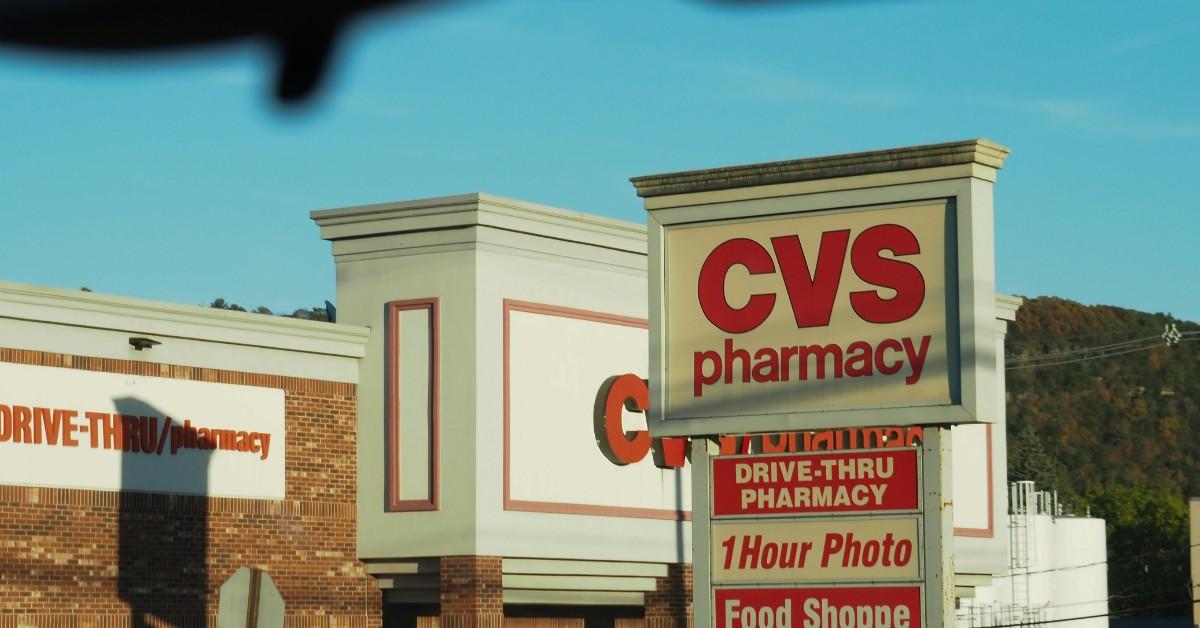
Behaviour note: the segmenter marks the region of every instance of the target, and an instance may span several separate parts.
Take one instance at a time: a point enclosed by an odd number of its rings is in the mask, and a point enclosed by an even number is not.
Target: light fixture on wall
[[[128,340],[129,344],[136,350],[140,351],[144,349],[152,348],[153,346],[161,344],[161,342],[145,337],[130,337]]]

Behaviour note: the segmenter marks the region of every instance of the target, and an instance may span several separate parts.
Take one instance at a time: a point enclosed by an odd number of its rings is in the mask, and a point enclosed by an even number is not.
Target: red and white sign
[[[283,499],[285,492],[285,432],[284,393],[280,389],[38,366],[0,363],[0,484],[122,491],[139,491],[250,498]]]
[[[651,336],[649,395],[634,406],[645,411],[651,436],[661,438],[759,434],[762,449],[780,450],[780,438],[772,435],[886,425],[927,427],[920,455],[908,457],[905,476],[897,475],[895,456],[815,459],[764,457],[758,463],[718,459],[694,489],[709,502],[711,516],[698,519],[696,594],[711,601],[697,608],[697,625],[748,628],[843,626],[904,626],[952,621],[953,556],[950,547],[953,526],[948,425],[995,422],[999,410],[992,231],[991,176],[1008,151],[983,140],[798,162],[762,164],[634,179],[648,210]],[[783,595],[800,587],[886,584],[908,591],[906,601],[877,603],[854,589],[828,589],[828,596]],[[774,588],[734,600],[729,585]],[[708,461],[712,451],[693,440],[692,456]],[[920,466],[929,466],[930,478],[917,478]]]
[[[919,508],[918,455],[916,449],[888,449],[856,452],[725,457],[715,458],[712,463],[713,483],[713,516],[837,513],[859,513],[893,511],[915,511]]]
[[[921,586],[890,586],[864,587],[765,588],[746,589],[734,588],[720,588],[715,590],[715,628],[922,628]]]
[[[723,432],[758,431],[766,416],[954,405],[959,372],[953,370],[959,346],[948,256],[955,245],[947,240],[948,203],[929,202],[904,206],[804,213],[673,227],[665,232],[665,266],[669,278],[664,291],[665,420],[760,416],[751,429],[723,428]]]

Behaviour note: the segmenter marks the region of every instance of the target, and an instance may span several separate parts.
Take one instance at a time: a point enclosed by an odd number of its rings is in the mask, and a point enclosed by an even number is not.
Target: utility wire
[[[1193,548],[1200,547],[1200,544],[1192,544],[1186,547],[1171,547],[1129,555],[1125,555],[1118,557],[1124,561],[1138,561],[1148,558],[1160,558],[1177,555],[1189,551]],[[993,576],[993,578],[1008,578],[1020,576],[1034,575],[1094,567],[1109,564],[1108,560],[1082,564],[1056,567],[1034,570],[1015,572],[1003,575]]]
[[[1103,617],[1118,617],[1148,610],[1173,609],[1177,606],[1189,606],[1200,602],[1200,598],[1181,602],[1171,602],[1146,606],[1136,609],[1128,609],[1118,612],[1107,612],[1101,615],[1087,615],[1080,617],[1064,617],[1059,620],[1030,621],[1014,623],[1001,623],[987,628],[1024,628],[1028,626],[1042,626],[1049,623],[1076,622],[1083,620],[1098,620]]]
[[[1176,344],[1182,339],[1200,334],[1200,331],[1179,332],[1176,328],[1168,327],[1164,334],[1143,337],[1102,345],[1072,349],[1068,349],[1033,355],[1019,355],[1012,358],[1008,362],[1027,361],[1033,361],[1045,359],[1054,359],[1077,354],[1116,349],[1132,345],[1150,342],[1157,346],[1164,342],[1166,347]]]
[[[1037,606],[1029,606],[1028,608],[1047,610],[1087,605],[1104,604],[1111,604],[1114,602],[1128,600],[1134,596],[1122,593],[1114,593],[1101,600],[1084,601],[1061,604],[1052,604],[1048,603]],[[982,605],[975,608],[987,608],[987,606]],[[998,586],[1009,586],[1006,583]],[[1015,601],[1008,604],[1015,605]],[[992,602],[994,604],[999,602]]]
[[[1012,358],[1009,362],[1030,361],[1044,359],[1048,357],[1057,357],[1125,347],[1131,345],[1144,343],[1148,341],[1154,341],[1155,345],[1162,345],[1162,339],[1160,335],[1153,335],[1106,345],[1102,345],[1054,352],[1044,354],[1028,355],[1023,355]]]
[[[1108,560],[1091,563],[1015,573],[993,576],[993,580],[1005,580],[1021,576],[1027,576],[1106,565],[1110,564]],[[1105,603],[1109,604],[1130,596],[1118,593],[1110,595],[1105,599],[1099,600],[1073,602],[1064,604],[1048,604],[1031,607],[1033,609],[1046,610]],[[1160,557],[1164,554],[1174,554],[1184,552],[1190,552],[1192,548],[1200,547],[1200,543],[1193,543],[1186,547],[1168,548],[1122,557],[1126,560],[1135,560],[1150,557]],[[970,617],[969,607],[965,607],[969,612],[957,613],[961,617]],[[1120,613],[1134,612],[1147,609],[1129,609]],[[982,605],[974,608],[983,609],[988,607]],[[1182,605],[1188,602],[1182,601],[1176,603]],[[1079,617],[1074,619],[1085,619],[1089,617]],[[986,628],[1000,628],[998,625]],[[1019,625],[1030,625],[1028,622]],[[1008,586],[1006,584],[992,586]],[[1068,621],[1064,619],[1054,621]]]
[[[1019,360],[1024,361],[1051,358],[1056,358],[1064,356],[1116,348],[1146,342],[1163,342],[1167,346],[1174,344],[1181,338],[1200,335],[1200,330],[1196,330],[1180,332],[1174,325],[1167,325],[1163,333],[1085,347],[1059,350],[1041,354],[1015,356],[1010,361]]]
[[[1194,605],[1200,602],[1200,600],[1193,599],[1183,601],[1173,602],[1128,609],[1118,612],[1111,612],[1103,614],[1066,618],[1035,621],[1024,621],[1016,623],[994,625],[986,628],[1024,628],[1028,626],[1033,626],[1083,620],[1122,616],[1144,611]]]
[[[1057,352],[1033,356],[1022,356],[1007,361],[1006,370],[1015,370],[1069,364],[1128,354],[1165,346],[1170,346],[1200,340],[1200,337],[1195,337],[1200,331],[1178,332],[1178,339],[1163,345],[1161,337],[1157,336],[1131,340],[1124,343]],[[1131,348],[1124,348],[1141,343],[1151,343],[1144,346],[1135,346]],[[1085,355],[1093,352],[1097,355]]]
[[[1011,342],[1022,345],[1033,344],[1043,344],[1073,340],[1079,340],[1087,338],[1125,336],[1131,331],[1127,329],[1112,329],[1110,330],[1082,334],[1062,335],[1052,335],[1048,334],[1038,335],[1021,335],[1021,337],[1012,339]],[[1188,323],[1184,321],[1173,319],[1166,322],[1166,324],[1175,324]]]
[[[1060,567],[1049,568],[1038,570],[1020,571],[998,576],[993,576],[994,579],[1003,578],[1011,578],[1021,576],[1034,575],[1087,568],[1103,565],[1107,565],[1109,561],[1105,560],[1096,562],[1084,564]],[[1133,557],[1121,557],[1124,558],[1135,558]]]
[[[1052,366],[1070,364],[1111,357],[1144,351],[1164,346],[1156,343],[1152,345],[1113,352],[1105,353],[1097,355],[1063,360],[1048,362],[1043,362],[1028,364],[1021,364],[1006,367],[1006,370],[1020,370],[1048,366]],[[1192,339],[1190,338],[1179,342],[1186,342],[1200,339]]]
[[[1130,325],[1123,329],[1110,329],[1102,331],[1093,331],[1089,334],[1078,334],[1062,335],[1048,334],[1030,335],[1020,334],[1020,324],[1014,323],[1009,327],[1015,327],[1020,337],[1010,337],[1009,341],[1021,345],[1045,345],[1045,343],[1058,342],[1073,340],[1092,339],[1096,337],[1105,336],[1114,337],[1127,335],[1136,328],[1143,328],[1147,327],[1147,323],[1129,324],[1130,322],[1114,322],[1115,324]],[[1167,317],[1155,323],[1149,323],[1148,327],[1156,327],[1160,324],[1173,325],[1195,325],[1195,323],[1172,317]],[[1188,334],[1189,330],[1183,333]]]

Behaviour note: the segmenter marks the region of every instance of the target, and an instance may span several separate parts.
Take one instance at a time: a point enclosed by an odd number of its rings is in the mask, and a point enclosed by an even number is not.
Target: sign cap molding
[[[649,175],[630,178],[639,196],[644,198],[817,180],[969,164],[977,164],[999,170],[1010,152],[1007,148],[985,138],[809,158]]]

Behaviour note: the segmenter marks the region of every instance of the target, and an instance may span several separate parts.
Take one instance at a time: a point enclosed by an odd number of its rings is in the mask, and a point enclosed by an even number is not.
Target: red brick
[[[241,566],[257,567],[269,573],[286,602],[288,625],[334,625],[358,628],[381,625],[381,593],[356,556],[356,390],[353,384],[191,367],[7,349],[0,349],[0,361],[109,372],[280,388],[285,392],[286,461],[285,500],[279,501],[29,487],[0,486],[0,628],[35,626],[116,628],[133,625],[215,626],[219,586]]]

